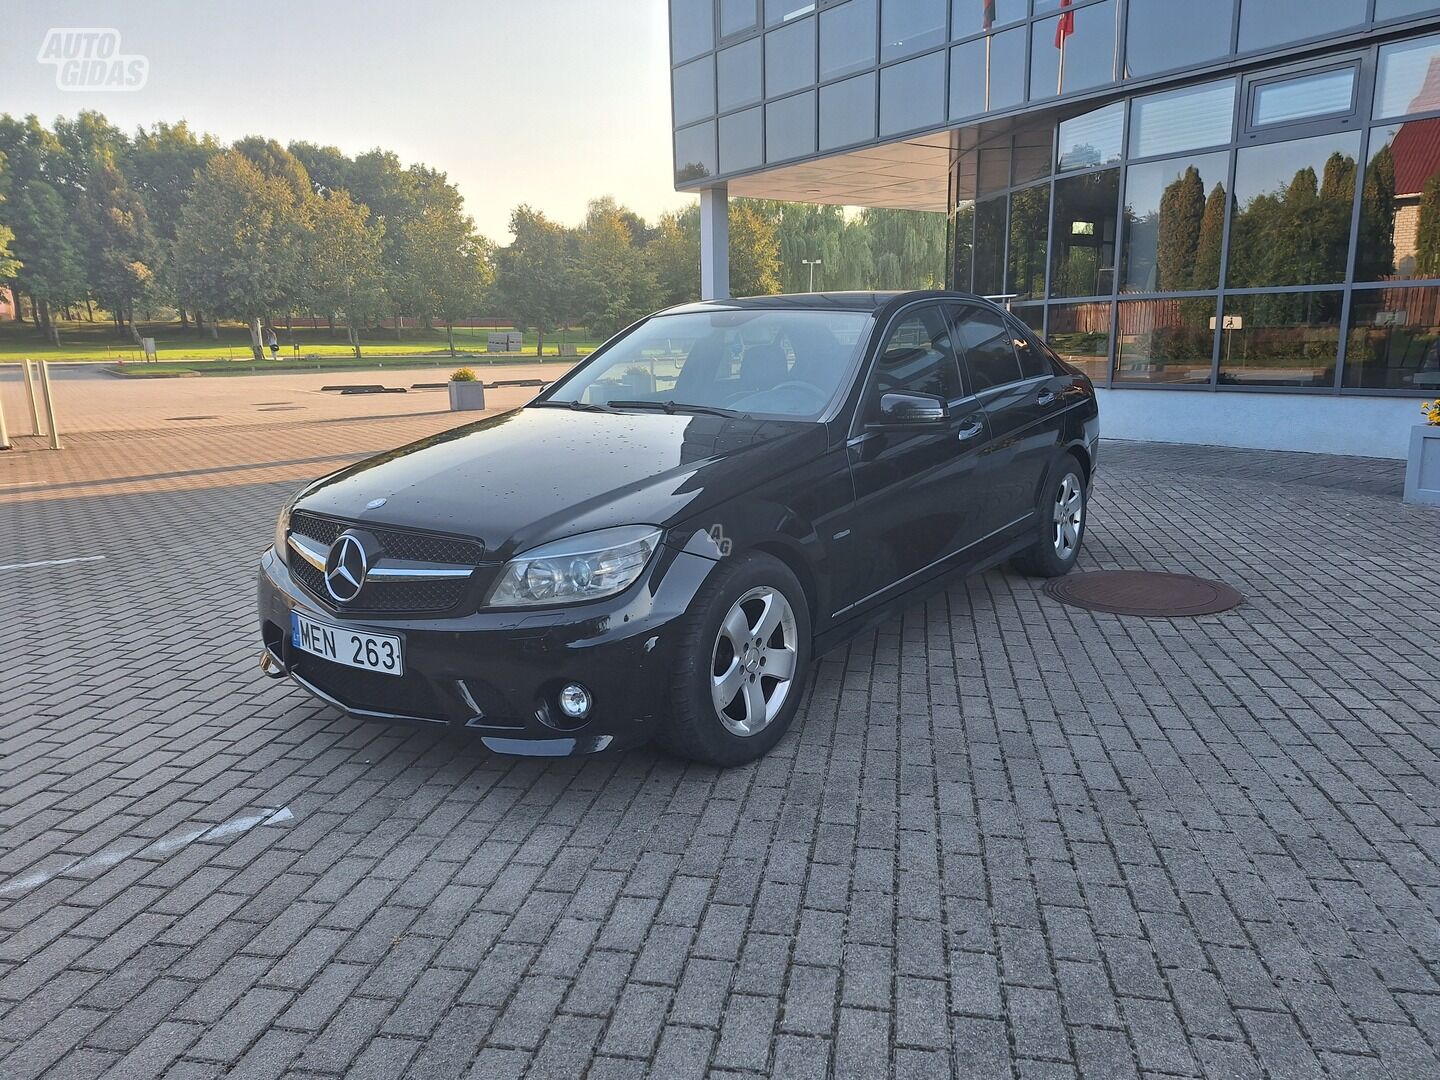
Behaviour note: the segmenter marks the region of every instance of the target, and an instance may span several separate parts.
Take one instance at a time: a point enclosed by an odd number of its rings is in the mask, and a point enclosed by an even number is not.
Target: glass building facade
[[[1440,0],[670,0],[677,187],[693,190],[748,179],[750,193],[773,170],[805,165],[808,188],[780,185],[776,198],[807,190],[826,202],[825,168],[897,170],[903,161],[863,162],[886,146],[948,137],[944,204],[953,221],[951,279],[955,287],[1006,299],[1015,313],[1108,388],[1284,390],[1302,394],[1419,396],[1440,394]]]

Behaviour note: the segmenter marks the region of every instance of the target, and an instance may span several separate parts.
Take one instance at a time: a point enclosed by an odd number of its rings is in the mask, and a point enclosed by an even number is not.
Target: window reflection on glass
[[[959,203],[953,214],[954,244],[954,287],[961,291],[971,291],[975,232],[975,205],[972,199]]]
[[[1368,0],[1242,0],[1241,7],[1239,45],[1241,53],[1278,44],[1317,37],[1363,23],[1367,17]]]
[[[717,173],[716,148],[716,125],[713,120],[691,127],[675,131],[675,170],[677,183],[699,180]]]
[[[1050,202],[1050,188],[1047,183],[1012,193],[1011,200],[1009,235],[1007,292],[1021,300],[1043,298],[1045,294],[1046,255]]]
[[[1129,144],[1132,158],[1171,154],[1190,149],[1229,143],[1233,129],[1235,82],[1228,79],[1223,82],[1206,84],[1136,99],[1132,108]]]
[[[882,0],[881,15],[881,61],[885,62],[906,57],[939,45],[946,40],[946,14],[947,0]]]
[[[1342,292],[1322,292],[1258,294],[1226,297],[1221,334],[1220,384],[1255,385],[1332,387],[1339,345]]]
[[[1440,118],[1372,129],[1370,154],[1361,195],[1361,217],[1356,270],[1356,280],[1383,280],[1440,277]]]
[[[1009,311],[1016,319],[1036,332],[1037,336],[1043,336],[1044,324],[1045,304],[1019,304],[1012,307]],[[1027,346],[1022,355],[1027,357],[1035,351]],[[1022,358],[1022,375],[1026,360]]]
[[[720,11],[720,24],[722,37],[754,28],[757,24],[758,5],[755,0],[721,0]]]
[[[1108,363],[1112,325],[1111,303],[1101,302],[1049,306],[1049,330],[1046,339],[1051,348],[1067,362],[1079,368],[1093,380],[1103,383]]]
[[[1435,0],[1376,0],[1375,18],[1377,22],[1400,18],[1411,15],[1440,10],[1440,3]]]
[[[1236,209],[1233,220],[1227,280],[1231,287],[1320,284],[1344,280],[1359,147],[1359,132],[1346,133],[1249,148],[1239,150],[1235,184]]]
[[[994,296],[1004,293],[1004,276],[1007,211],[1007,197],[1002,196],[977,203],[975,209],[974,274],[973,292],[983,296]]]
[[[1347,113],[1352,110],[1356,72],[1352,67],[1309,74],[1295,78],[1263,83],[1254,88],[1252,124],[1258,126],[1293,122],[1302,119]]]
[[[819,17],[819,68],[821,81],[873,67],[876,63],[877,49],[875,30],[877,0],[851,0],[822,12]]]
[[[1167,384],[1206,384],[1211,377],[1217,302],[1213,297],[1124,301],[1118,305],[1119,332],[1115,368],[1116,381]]]
[[[946,106],[945,84],[946,70],[945,52],[939,52],[881,69],[880,102],[880,134],[886,135],[919,128],[938,126],[944,123]]]
[[[715,110],[715,67],[713,58],[708,56],[673,69],[674,102],[673,107],[675,125],[684,125],[714,114]]]
[[[1028,0],[952,0],[952,37],[961,38],[1024,20],[1028,14]]]
[[[765,129],[766,161],[778,161],[813,153],[816,149],[816,93],[812,90],[767,104]]]
[[[815,9],[816,5],[814,0],[764,0],[765,26],[770,26],[779,24],[807,14]]]
[[[1050,175],[1055,129],[1050,123],[1022,129],[1015,134],[1013,154],[1013,183],[1019,185]]]
[[[1350,388],[1417,390],[1440,394],[1440,287],[1355,290],[1352,299],[1343,385]]]
[[[1050,295],[1063,297],[1105,295],[1113,291],[1116,264],[1117,208],[1119,193],[1119,169],[1113,169],[1060,180],[1055,184]]]
[[[1125,63],[1127,78],[1142,77],[1179,68],[1187,68],[1229,55],[1235,11],[1235,0],[1211,0],[1206,4],[1202,18],[1185,18],[1191,9],[1187,4],[1173,0],[1129,0],[1127,19]],[[1177,19],[1184,18],[1183,29],[1177,29]]]
[[[951,50],[951,90],[950,113],[953,119],[1011,107],[1024,103],[1024,72],[1027,35],[1023,27],[965,42]]]
[[[1059,126],[1058,155],[1059,170],[1063,172],[1118,162],[1122,155],[1122,136],[1124,120],[1124,102],[1118,102],[1094,111],[1062,122]]]
[[[719,118],[719,156],[721,173],[729,173],[758,166],[762,163],[763,150],[762,129],[762,109],[758,107]]]
[[[712,49],[714,44],[714,29],[712,0],[670,0],[670,22],[673,62],[678,63],[692,58]]]
[[[875,72],[871,72],[821,87],[819,93],[819,144],[821,149],[831,149],[873,139],[876,135],[876,108],[877,78]]]
[[[1168,292],[1217,288],[1219,281],[1226,207],[1225,186],[1229,155],[1223,151],[1201,156],[1135,165],[1128,169],[1126,185],[1124,277],[1122,292]]]
[[[1374,119],[1380,119],[1440,110],[1440,35],[1383,46],[1379,53],[1379,65],[1374,106]]]
[[[984,147],[978,151],[978,191],[983,194],[1003,189],[1011,186],[1010,171],[1012,153],[1009,143],[998,146]]]
[[[1101,2],[1067,11],[1057,17],[1034,23],[1031,56],[1030,99],[1041,99],[1108,83],[1115,80],[1116,33],[1116,6],[1114,0]]]
[[[721,51],[717,54],[718,103],[720,111],[724,112],[760,101],[763,96],[763,73],[761,39],[757,37]]]
[[[765,34],[765,95],[772,97],[815,84],[816,78],[816,28],[814,19],[805,19]]]

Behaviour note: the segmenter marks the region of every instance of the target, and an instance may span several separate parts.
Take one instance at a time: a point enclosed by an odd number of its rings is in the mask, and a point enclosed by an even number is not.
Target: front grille
[[[305,512],[297,512],[291,516],[290,527],[292,532],[328,547],[349,527],[362,528],[375,537],[380,547],[378,557],[393,560],[478,567],[483,562],[484,548],[479,542],[398,529],[350,523]],[[435,613],[449,611],[464,601],[471,586],[471,578],[383,582],[368,581],[356,600],[344,606],[347,612],[398,613]],[[295,579],[317,599],[335,606],[325,587],[323,572],[287,551],[287,562]]]

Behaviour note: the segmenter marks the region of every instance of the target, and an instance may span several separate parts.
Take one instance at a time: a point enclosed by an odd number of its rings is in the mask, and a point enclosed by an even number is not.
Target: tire
[[[1020,572],[1030,576],[1049,578],[1064,576],[1074,567],[1082,547],[1088,518],[1088,496],[1083,468],[1074,454],[1066,452],[1052,464],[1042,487],[1038,510],[1038,534],[1033,545],[1015,558],[1014,565]]]
[[[721,768],[755,761],[771,749],[785,733],[799,707],[806,684],[811,657],[811,627],[806,593],[792,572],[781,561],[762,553],[752,553],[724,561],[694,599],[679,644],[670,692],[670,714],[656,736],[662,747],[679,756]],[[789,668],[789,678],[777,678],[768,673]]]

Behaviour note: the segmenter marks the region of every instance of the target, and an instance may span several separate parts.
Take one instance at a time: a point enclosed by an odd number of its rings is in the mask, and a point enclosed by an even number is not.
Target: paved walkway
[[[1053,604],[1032,581],[997,571],[947,589],[823,662],[794,730],[762,764],[719,774],[644,751],[574,762],[494,758],[467,740],[346,719],[257,672],[252,579],[278,504],[305,476],[454,423],[439,413],[396,418],[260,421],[221,428],[75,436],[68,451],[0,455],[0,563],[96,559],[0,573],[0,1077],[665,1077],[1414,1077],[1440,1076],[1440,637],[1434,590],[1440,513],[1402,506],[1394,463],[1107,443],[1084,565],[1193,571],[1234,583],[1250,601],[1225,615],[1169,623],[1091,614]]]

